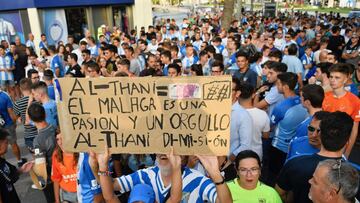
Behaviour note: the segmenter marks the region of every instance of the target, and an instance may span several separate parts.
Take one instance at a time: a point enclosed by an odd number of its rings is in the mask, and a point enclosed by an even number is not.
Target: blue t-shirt
[[[9,95],[5,92],[0,90],[0,114],[3,119],[4,119],[5,123],[5,127],[9,126],[13,124],[13,121],[10,116],[8,112],[8,109],[11,108],[11,109],[13,108],[13,104],[11,99]]]
[[[90,166],[89,163],[89,154],[87,153],[81,153],[79,154],[78,167],[78,171],[77,178],[78,176],[77,194],[79,202],[86,203],[92,203],[94,199],[94,196],[101,193],[101,188],[99,184],[94,176]]]
[[[274,138],[271,145],[287,154],[288,151],[288,147],[291,140],[295,136],[296,130],[300,123],[305,120],[308,116],[306,109],[302,105],[299,96],[293,96],[286,99],[280,103],[276,105],[271,116],[271,121],[272,125],[276,125]]]
[[[164,64],[163,70],[163,74],[164,76],[168,76],[168,64]]]
[[[48,95],[50,99],[55,100],[55,95],[54,86],[52,85],[48,85]]]
[[[304,55],[305,51],[304,46],[301,46],[301,42],[302,44],[304,40],[300,37],[299,36],[296,40],[299,50],[299,56],[300,58]]]
[[[296,133],[294,139],[297,138],[303,137],[308,135],[308,131],[307,128],[310,123],[311,123],[313,116],[310,116],[304,120],[298,127],[296,131]]]
[[[257,80],[258,76],[256,72],[255,72],[249,68],[248,69],[246,72],[242,73],[240,71],[236,71],[234,75],[232,76],[238,79],[243,82],[245,82],[249,84],[255,88],[256,88],[257,84]]]
[[[53,125],[56,129],[58,125],[58,120],[57,111],[56,102],[53,100],[49,100],[48,102],[43,104],[44,110],[45,108],[46,117],[46,121],[47,123]]]
[[[350,92],[357,96],[359,96],[359,92],[356,85],[353,83],[350,84],[345,86],[345,89]]]
[[[62,60],[59,55],[55,55],[52,60],[50,66],[51,70],[55,73],[56,69],[59,69],[60,70],[59,77],[64,77],[64,73],[65,74],[63,65]]]
[[[303,137],[294,138],[290,143],[286,161],[298,156],[314,154],[314,153],[318,153],[320,150],[316,148],[309,144],[309,140],[307,136]]]

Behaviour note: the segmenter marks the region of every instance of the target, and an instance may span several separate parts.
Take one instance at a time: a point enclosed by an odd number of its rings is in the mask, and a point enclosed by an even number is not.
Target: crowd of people
[[[276,203],[281,202],[354,203],[359,192],[360,147],[359,132],[360,110],[360,18],[348,18],[333,14],[319,14],[295,13],[291,14],[285,12],[272,19],[253,14],[245,14],[239,19],[233,20],[228,30],[221,26],[221,13],[193,14],[179,22],[172,19],[161,19],[146,29],[142,28],[138,37],[136,29],[126,33],[115,27],[112,32],[103,25],[95,37],[88,30],[79,42],[75,42],[74,37],[69,35],[66,42],[61,41],[53,45],[47,44],[46,35],[42,33],[40,45],[35,45],[33,33],[29,35],[25,46],[17,36],[13,42],[1,41],[0,50],[0,156],[6,154],[9,143],[18,163],[18,169],[0,157],[0,202],[20,202],[14,186],[21,173],[29,172],[35,163],[22,158],[16,135],[16,127],[23,124],[25,144],[35,158],[40,152],[45,158],[48,178],[40,182],[47,202],[142,202],[147,203],[160,202],[247,202],[259,202]],[[63,150],[55,99],[54,79],[64,77],[92,78],[103,77],[170,77],[219,76],[232,75],[232,105],[230,129],[230,150],[228,156],[203,156],[199,155],[179,156],[170,148],[168,154],[109,154],[107,149],[102,153],[71,153]]]

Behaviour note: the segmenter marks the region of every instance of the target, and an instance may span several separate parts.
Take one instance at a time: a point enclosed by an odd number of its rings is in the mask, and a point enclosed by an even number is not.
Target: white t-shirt
[[[83,65],[82,64],[84,60],[82,56],[82,51],[81,53],[80,49],[76,49],[71,52],[74,53],[78,56],[76,57],[78,57],[77,62],[79,65]]]
[[[259,156],[261,160],[262,158],[262,153],[263,155],[262,148],[262,133],[265,132],[269,132],[270,130],[270,120],[266,112],[257,108],[252,108],[250,109],[246,109],[250,115],[252,119],[253,123],[253,135],[251,145],[251,150],[255,151]]]
[[[148,43],[148,52],[149,50],[152,54],[156,54],[158,48],[158,44],[156,44],[154,45],[150,43],[149,45]]]
[[[314,52],[314,54],[313,58],[314,56],[313,60],[314,60],[316,64],[320,63],[320,58],[319,60],[320,53],[322,50],[318,50]],[[324,51],[328,51],[326,52],[331,53],[331,50],[325,49],[324,50]]]

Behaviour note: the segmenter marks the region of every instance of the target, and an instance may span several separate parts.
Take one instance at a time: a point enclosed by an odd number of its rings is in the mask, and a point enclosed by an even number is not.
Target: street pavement
[[[26,174],[22,174],[19,179],[15,184],[15,187],[18,195],[22,203],[46,203],[46,200],[44,195],[42,191],[33,189],[31,188],[32,182],[29,174],[28,173]],[[25,146],[25,141],[24,143],[23,135],[24,129],[22,125],[17,126],[17,142],[20,148],[22,154],[21,155],[29,160],[32,160],[32,156]],[[9,144],[8,150],[5,156],[5,159],[10,163],[17,167],[17,161],[12,152],[10,145]]]

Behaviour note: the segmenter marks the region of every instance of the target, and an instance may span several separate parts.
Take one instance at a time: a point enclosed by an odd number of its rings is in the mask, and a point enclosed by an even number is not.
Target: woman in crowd
[[[51,178],[54,183],[54,189],[55,201],[56,203],[60,202],[65,203],[63,202],[70,203],[77,203],[77,171],[78,153],[68,153],[63,151],[62,140],[62,135],[58,134],[56,139],[57,141],[57,145],[52,157],[52,171]]]
[[[249,150],[245,150],[238,154],[235,160],[235,166],[239,177],[227,183],[231,193],[234,203],[240,203],[244,202],[249,203],[256,203],[260,202],[273,203],[282,203],[281,199],[277,192],[272,188],[259,181],[261,170],[261,162],[259,156],[253,151]]]
[[[43,68],[45,69],[50,68],[50,56],[48,50],[45,48],[41,48],[40,50],[40,54],[39,59],[42,65],[42,69]]]

